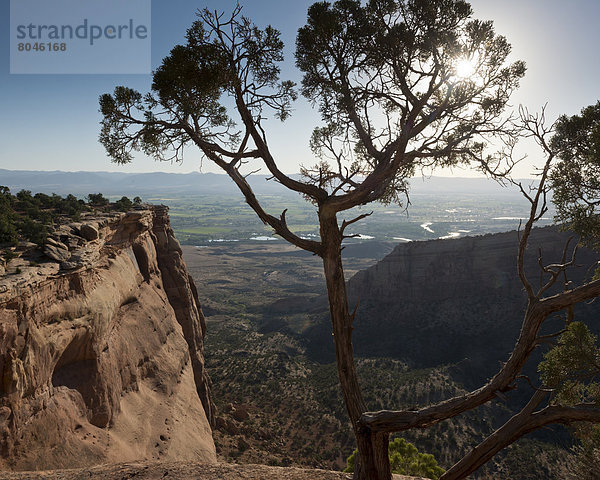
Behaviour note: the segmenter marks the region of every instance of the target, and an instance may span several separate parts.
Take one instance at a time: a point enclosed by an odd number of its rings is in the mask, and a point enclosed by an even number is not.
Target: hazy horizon
[[[5,171],[12,172],[69,173],[84,173],[95,174],[93,173],[135,175],[159,173],[173,175],[189,175],[193,174],[206,175],[218,175],[229,178],[227,174],[221,171],[211,171],[207,172],[197,171],[175,172],[171,171],[170,172],[158,170],[152,171],[129,171],[107,170],[74,170],[52,169],[33,169],[21,168],[15,169],[0,167],[0,172]],[[464,176],[452,174],[435,174],[427,175],[416,174],[408,179],[423,179],[424,181],[434,178],[459,180],[463,179],[470,180],[476,180],[496,182],[496,181],[488,177],[482,175],[478,176]],[[268,173],[265,167],[265,173],[259,172],[252,175],[258,177],[263,176],[272,178],[272,174]],[[536,180],[536,177],[532,176],[530,177],[520,177],[515,180]],[[301,172],[288,172],[286,175],[299,176]]]

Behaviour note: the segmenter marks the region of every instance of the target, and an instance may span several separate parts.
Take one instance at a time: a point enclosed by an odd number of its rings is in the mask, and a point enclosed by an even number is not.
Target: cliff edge
[[[186,269],[180,247],[170,227],[167,208],[155,206],[127,213],[111,213],[84,217],[82,222],[60,226],[50,235],[38,260],[13,259],[6,267],[6,274],[0,277],[0,470],[32,470],[81,467],[99,464],[136,461],[189,461],[215,463],[216,455],[210,427],[213,417],[209,379],[204,368],[203,345],[205,325],[194,284]]]
[[[134,478],[138,480],[161,480],[167,478],[171,480],[321,480],[352,480],[352,474],[316,469],[289,467],[281,467],[247,464],[242,465],[232,464],[201,464],[185,462],[151,463],[135,463],[109,465],[80,469],[50,471],[31,473],[0,473],[0,480],[120,480]],[[411,477],[403,475],[393,474],[393,480],[428,480],[420,477]]]

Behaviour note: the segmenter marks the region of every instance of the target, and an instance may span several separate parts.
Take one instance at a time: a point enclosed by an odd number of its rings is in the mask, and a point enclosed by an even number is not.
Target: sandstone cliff
[[[193,282],[187,273],[179,245],[170,227],[166,207],[154,207],[146,210],[84,218],[82,223],[61,226],[45,246],[45,255],[36,262],[23,262],[0,279],[0,468],[18,470],[65,468],[137,460],[185,460],[216,462],[216,455],[210,427],[213,417],[209,380],[203,364],[204,321]]]

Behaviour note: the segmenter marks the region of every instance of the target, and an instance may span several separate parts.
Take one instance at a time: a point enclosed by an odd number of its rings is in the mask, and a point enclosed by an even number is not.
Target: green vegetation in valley
[[[324,279],[320,266],[320,259],[278,242],[241,242],[214,244],[204,248],[183,247],[187,265],[196,283],[207,322],[205,350],[206,365],[213,383],[213,397],[220,413],[214,433],[219,458],[226,462],[308,466],[338,470],[343,469],[355,445],[339,389],[335,363],[319,363],[306,354],[307,341],[301,334],[316,318],[297,312],[309,308],[326,310],[322,292]],[[400,359],[357,357],[357,370],[369,409],[394,408],[413,408],[437,402],[468,391],[454,377],[455,365],[414,369]],[[420,451],[432,454],[443,468],[447,468],[512,414],[502,401],[430,427],[403,433],[403,437]],[[524,438],[503,452],[473,478],[527,480],[535,478],[561,478],[561,467],[568,455],[564,449],[539,440]],[[372,245],[371,256],[360,256],[361,250],[345,249],[348,274],[373,264],[385,253],[366,241],[363,246]]]
[[[352,225],[350,234],[362,235],[364,240],[371,239],[396,243],[407,240],[429,240],[452,235],[479,235],[517,229],[520,218],[525,218],[527,206],[521,197],[508,195],[504,196],[492,196],[469,194],[442,194],[436,195],[415,194],[412,198],[412,204],[409,211],[394,205],[373,205],[368,209],[354,209],[343,218],[350,218],[358,214],[373,211],[372,215]],[[239,195],[216,194],[194,195],[181,194],[168,197],[148,196],[147,202],[168,205],[172,226],[180,242],[189,245],[208,245],[217,241],[240,241],[259,236],[272,237],[272,229],[264,225]],[[291,230],[308,238],[316,238],[319,232],[315,208],[298,195],[272,195],[260,196],[268,212],[279,216],[283,210],[287,209],[286,217]],[[551,212],[542,223],[549,223],[552,217]],[[429,230],[422,226],[428,223]]]

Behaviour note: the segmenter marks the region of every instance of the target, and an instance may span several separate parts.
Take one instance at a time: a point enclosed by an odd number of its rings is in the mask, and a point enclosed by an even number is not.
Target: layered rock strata
[[[348,291],[353,305],[360,301],[355,327],[357,355],[387,356],[404,359],[417,368],[460,362],[469,358],[469,372],[476,373],[472,381],[479,383],[497,370],[498,362],[505,361],[518,338],[527,296],[517,274],[517,256],[518,234],[514,231],[483,236],[402,244],[377,264],[356,274],[348,283]],[[538,262],[545,264],[559,263],[571,235],[554,227],[534,228],[525,258],[525,270],[535,290],[548,280],[548,275],[542,275]],[[585,248],[578,248],[575,264],[547,295],[591,279],[599,255]],[[588,321],[595,330],[598,302],[578,306],[575,311],[578,320]],[[548,322],[548,333],[561,330],[565,323],[559,315]],[[573,237],[569,244],[567,262],[577,241]]]
[[[82,223],[62,226],[52,234],[44,249],[45,256],[0,277],[0,468],[19,470],[65,468],[137,460],[185,460],[217,462],[210,427],[213,417],[209,380],[203,363],[203,339],[205,327],[194,284],[186,270],[179,245],[170,227],[166,207],[150,207],[146,210],[84,218]]]

